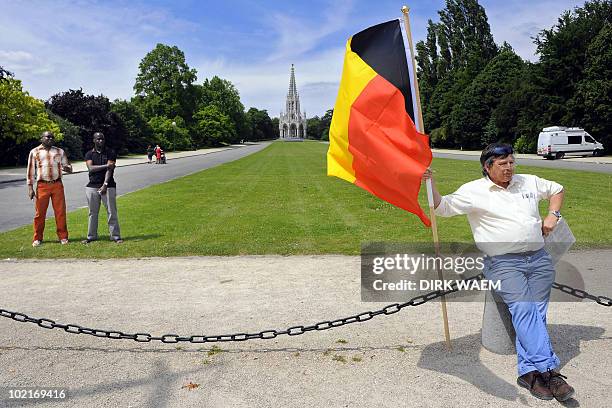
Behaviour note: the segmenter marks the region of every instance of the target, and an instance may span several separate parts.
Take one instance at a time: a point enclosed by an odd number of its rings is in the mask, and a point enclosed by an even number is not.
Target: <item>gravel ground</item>
[[[557,401],[538,401],[516,384],[516,356],[489,353],[480,344],[483,302],[449,302],[448,309],[453,349],[449,352],[444,342],[439,303],[433,302],[365,322],[299,336],[280,336],[275,339],[216,344],[221,350],[213,349],[211,344],[165,344],[103,339],[50,330],[4,318],[0,319],[0,406],[105,407],[407,407],[558,406]],[[358,257],[336,256],[246,256],[108,260],[24,261],[0,260],[1,308],[61,322],[133,333],[195,335],[252,332],[316,323],[383,307],[385,303],[365,303],[360,298],[360,261]],[[612,364],[611,309],[589,302],[554,302],[550,304],[548,320],[552,343],[563,364],[563,372],[578,392],[566,407],[612,407],[612,377],[607,373]],[[610,270],[612,250],[572,252],[564,259],[578,270],[588,292],[611,296]],[[64,401],[7,400],[10,387],[66,388],[69,397]],[[185,386],[191,382],[199,387],[191,389]]]

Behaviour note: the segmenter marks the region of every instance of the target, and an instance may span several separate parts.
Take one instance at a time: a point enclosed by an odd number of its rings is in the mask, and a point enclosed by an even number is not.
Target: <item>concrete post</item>
[[[513,327],[511,315],[507,306],[503,301],[500,296],[489,290],[485,296],[482,330],[481,335],[481,340],[483,347],[492,352],[498,354],[515,354],[515,331]]]

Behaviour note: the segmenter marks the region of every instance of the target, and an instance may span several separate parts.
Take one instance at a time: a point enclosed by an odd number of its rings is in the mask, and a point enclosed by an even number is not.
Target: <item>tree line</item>
[[[534,63],[522,60],[507,42],[497,46],[493,39],[485,10],[476,0],[446,0],[445,8],[439,11],[439,21],[428,20],[426,39],[415,44],[425,128],[433,147],[480,149],[490,142],[499,141],[510,143],[520,152],[535,153],[538,134],[543,127],[555,125],[583,127],[610,150],[612,143],[612,24],[609,17],[612,13],[612,0],[591,0],[571,11],[564,12],[553,27],[541,31],[534,39],[539,60]],[[166,150],[183,150],[251,140],[278,138],[278,118],[271,119],[266,111],[253,108],[245,111],[237,89],[230,81],[214,76],[197,84],[197,71],[188,66],[183,52],[176,46],[158,45],[141,60],[134,86],[135,95],[131,99],[110,101],[105,95],[87,95],[80,89],[56,93],[44,102],[30,96],[10,71],[0,68],[0,165],[22,165],[44,129],[54,131],[60,144],[73,159],[79,159],[92,147],[91,136],[95,130],[105,132],[108,144],[121,153],[142,152],[148,144],[160,143]],[[333,110],[329,109],[322,117],[317,116],[307,119],[307,138],[327,141]]]
[[[500,141],[513,144],[518,152],[535,153],[538,134],[543,127],[556,125],[582,127],[610,149],[612,145],[612,22],[612,2],[608,0],[592,0],[573,10],[564,12],[552,28],[542,30],[534,39],[540,61],[533,63],[522,60],[507,42],[498,47],[493,39],[485,10],[476,0],[446,0],[445,8],[439,11],[439,22],[428,21],[426,40],[416,43],[416,55],[425,127],[433,146],[455,148],[480,149],[490,142]]]
[[[178,47],[159,44],[141,60],[134,86],[135,95],[129,100],[110,100],[104,95],[87,95],[80,89],[56,93],[44,102],[29,95],[12,73],[0,66],[0,148],[3,153],[0,157],[0,165],[18,165],[26,163],[28,151],[37,144],[42,130],[53,130],[59,145],[67,151],[70,158],[74,160],[82,159],[85,152],[93,147],[91,138],[94,131],[104,132],[108,144],[122,154],[131,153],[143,153],[148,144],[160,144],[166,150],[186,150],[218,145],[278,138],[278,119],[275,124],[266,111],[252,107],[246,111],[240,99],[239,92],[230,81],[214,76],[198,84],[196,70],[189,67],[184,54]]]
[[[428,20],[426,40],[416,43],[416,59],[425,128],[433,147],[481,149],[488,144],[498,141],[512,144],[519,153],[535,153],[538,135],[542,128],[555,125],[584,128],[607,147],[608,152],[612,146],[612,24],[610,20],[612,5],[611,0],[592,0],[573,10],[564,12],[553,27],[540,31],[534,40],[539,61],[533,63],[521,59],[507,42],[497,46],[494,40],[485,10],[476,0],[446,0],[445,8],[438,12],[439,21]],[[327,140],[333,110],[328,110],[322,118],[316,116],[307,120],[307,138]]]

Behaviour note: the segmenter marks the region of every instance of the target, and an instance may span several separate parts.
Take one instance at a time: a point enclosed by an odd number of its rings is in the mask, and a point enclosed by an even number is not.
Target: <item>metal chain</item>
[[[354,323],[366,322],[376,316],[394,314],[409,306],[418,306],[435,299],[458,291],[457,283],[453,282],[452,289],[444,291],[438,290],[415,297],[404,303],[396,303],[388,305],[381,309],[373,311],[369,311],[347,317],[334,320],[324,321],[308,326],[294,326],[284,330],[266,330],[256,333],[242,333],[206,336],[207,335],[180,336],[176,334],[167,334],[157,337],[147,333],[141,333],[127,334],[120,331],[87,328],[74,324],[61,324],[46,318],[34,318],[22,313],[0,309],[0,316],[12,319],[19,322],[35,323],[40,327],[47,329],[53,329],[58,328],[73,334],[85,334],[101,338],[133,340],[139,342],[161,341],[163,343],[177,343],[181,342],[200,343],[243,341],[254,339],[271,339],[281,335],[297,336],[313,330],[321,331]],[[563,292],[582,299],[586,298],[594,301],[603,306],[612,306],[612,299],[604,296],[596,296],[589,294],[583,290],[573,288],[554,282],[552,287]],[[480,274],[473,277],[465,279],[465,281],[478,280],[482,279],[484,275]]]
[[[558,282],[553,282],[552,287],[565,293],[581,299],[589,299],[603,306],[612,307],[612,299],[608,297],[604,296],[598,296],[592,295],[583,290],[573,288],[567,285],[556,283]]]

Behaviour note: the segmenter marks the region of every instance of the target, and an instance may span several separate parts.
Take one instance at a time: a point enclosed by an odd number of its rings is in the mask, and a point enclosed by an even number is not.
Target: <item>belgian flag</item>
[[[418,111],[412,62],[407,60],[410,50],[405,45],[401,21],[397,19],[371,27],[354,35],[347,41],[343,71],[330,129],[330,146],[327,154],[328,174],[349,181],[391,204],[417,215],[425,225],[430,226],[430,221],[419,205],[418,198],[422,175],[433,160],[428,137],[417,130],[415,115]]]

